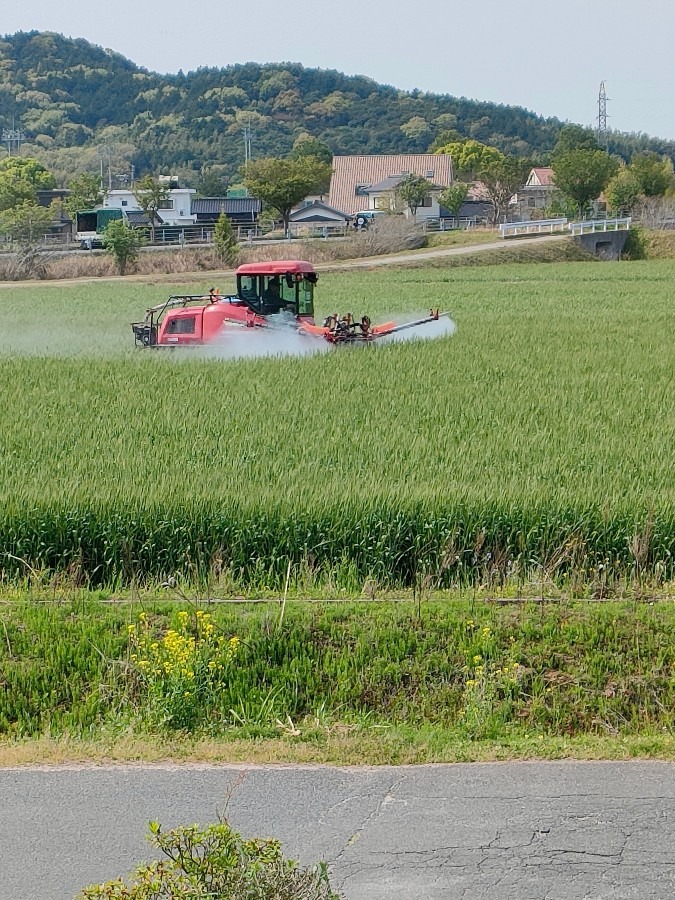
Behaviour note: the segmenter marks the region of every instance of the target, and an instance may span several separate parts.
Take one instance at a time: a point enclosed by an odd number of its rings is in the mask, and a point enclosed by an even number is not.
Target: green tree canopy
[[[70,216],[73,220],[77,212],[94,208],[101,204],[104,196],[101,186],[100,175],[85,173],[73,179],[69,184],[70,194],[64,203]]]
[[[492,218],[492,224],[496,225],[505,216],[510,201],[512,197],[524,183],[531,165],[529,161],[518,158],[504,156],[500,154],[496,156],[485,155],[476,174],[485,187],[486,192],[493,209]]]
[[[448,145],[463,144],[465,141],[458,131],[453,129],[443,131],[438,134],[428,148],[428,153],[434,153],[445,152],[444,148]]]
[[[243,179],[249,193],[280,214],[287,232],[291,209],[311,193],[324,193],[329,186],[332,169],[330,165],[312,156],[295,159],[268,158],[252,161],[243,173]]]
[[[580,215],[584,213],[590,203],[598,197],[618,170],[620,163],[603,150],[575,149],[554,157],[552,164],[555,183],[558,189],[575,203]]]
[[[303,134],[295,141],[291,154],[291,158],[296,159],[300,159],[306,157],[313,157],[322,161],[328,164],[332,164],[333,153],[328,145],[324,142],[307,134]]]
[[[169,189],[164,183],[151,175],[147,175],[139,180],[134,191],[134,195],[140,207],[150,220],[151,236],[151,240],[154,241],[155,231],[155,218],[158,210],[163,202],[165,202],[170,196]]]
[[[413,174],[409,174],[400,182],[396,190],[397,194],[410,210],[414,217],[418,208],[429,194],[433,185],[425,178],[421,176]]]
[[[633,155],[630,168],[640,184],[642,193],[649,197],[664,195],[673,182],[673,166],[671,160],[660,156],[656,153],[649,151]]]
[[[48,190],[56,187],[56,182],[53,176],[38,160],[28,157],[19,157],[11,156],[0,159],[0,210],[5,210],[25,201],[36,201],[36,190]]]
[[[498,149],[474,140],[467,140],[448,144],[438,149],[436,153],[446,153],[452,156],[455,173],[464,175],[471,178],[480,178],[480,172],[505,157]]]
[[[442,206],[448,209],[454,218],[459,218],[459,214],[462,206],[466,199],[469,188],[469,184],[462,182],[458,182],[448,187],[440,194],[439,201]]]
[[[23,244],[33,244],[40,240],[47,231],[54,217],[54,210],[49,207],[43,207],[30,200],[24,200],[14,206],[0,212],[0,233],[7,235],[14,241]]]
[[[563,126],[559,134],[553,153],[553,157],[565,154],[573,150],[600,150],[595,134],[589,129],[578,125],[570,124]]]
[[[614,215],[621,216],[630,214],[642,192],[642,185],[632,168],[623,166],[609,182],[604,189],[605,196],[610,210]]]
[[[223,166],[212,166],[202,168],[196,187],[198,196],[203,197],[225,197],[228,187],[228,179]]]

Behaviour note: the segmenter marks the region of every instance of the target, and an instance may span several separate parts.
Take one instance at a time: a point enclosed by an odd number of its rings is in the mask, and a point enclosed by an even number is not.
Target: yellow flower
[[[475,681],[473,680],[467,680],[466,682],[466,686],[469,687],[474,687],[475,685]]]
[[[478,665],[482,662],[482,658],[480,655],[476,655],[473,657],[473,661],[474,665]]]
[[[129,634],[134,634],[136,630],[136,626],[134,624],[130,624],[127,626],[127,630]]]

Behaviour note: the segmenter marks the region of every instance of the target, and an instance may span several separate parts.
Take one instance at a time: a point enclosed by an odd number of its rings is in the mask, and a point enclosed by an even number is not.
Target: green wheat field
[[[234,585],[281,591],[287,580],[359,593],[367,579],[388,588],[447,587],[531,577],[534,572],[596,588],[613,578],[671,580],[675,547],[675,334],[673,261],[405,269],[323,273],[317,289],[318,316],[332,312],[368,313],[374,320],[441,307],[451,313],[458,330],[448,338],[376,348],[339,349],[308,357],[227,360],[134,350],[130,324],[171,293],[199,292],[215,285],[210,279],[192,286],[114,282],[5,288],[0,293],[0,567],[6,582],[34,572],[68,572],[85,584],[125,586],[174,578],[194,580],[225,573]]]

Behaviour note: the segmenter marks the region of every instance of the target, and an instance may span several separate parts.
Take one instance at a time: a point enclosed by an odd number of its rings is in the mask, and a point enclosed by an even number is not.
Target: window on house
[[[528,206],[529,208],[533,208],[536,206],[536,202],[535,197],[532,196],[528,198]]]
[[[355,187],[355,196],[367,196],[368,188],[371,186],[368,184],[357,184]]]
[[[427,207],[428,208],[432,206],[432,199],[431,195],[427,195],[423,200],[421,204],[419,204],[423,207]]]
[[[161,210],[171,210],[174,208],[173,201],[171,198],[164,200],[160,200],[157,208]]]
[[[386,195],[382,195],[374,197],[374,204],[373,208],[379,210],[386,210],[390,209],[390,198]]]
[[[125,207],[128,205],[128,201],[124,200],[121,201],[121,206],[124,207]]]
[[[429,179],[435,178],[434,177],[434,171],[432,170],[428,170],[426,173],[426,178]]]

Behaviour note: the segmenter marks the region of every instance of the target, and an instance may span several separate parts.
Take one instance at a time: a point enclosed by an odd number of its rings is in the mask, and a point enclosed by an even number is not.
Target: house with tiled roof
[[[289,221],[291,225],[300,226],[309,226],[313,228],[326,227],[335,227],[344,228],[352,218],[347,214],[318,199],[314,199],[301,205],[292,212]]]
[[[419,209],[424,216],[439,216],[437,200],[438,193],[453,183],[452,157],[446,154],[400,154],[396,155],[350,156],[334,156],[328,204],[332,207],[352,216],[362,210],[390,208],[398,186],[406,176],[412,174],[426,178],[434,188],[430,192],[430,205]]]
[[[552,167],[533,167],[530,172],[523,188],[515,194],[511,202],[510,209],[510,217],[525,221],[544,218],[544,210],[550,206],[556,189]]]

